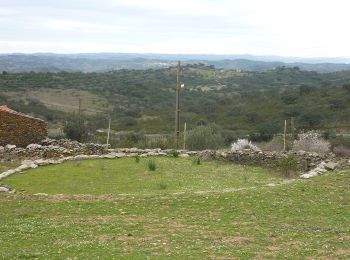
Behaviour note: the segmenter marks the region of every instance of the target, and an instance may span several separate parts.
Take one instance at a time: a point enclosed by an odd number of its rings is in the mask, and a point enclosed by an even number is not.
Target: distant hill
[[[114,53],[63,54],[40,53],[34,54],[0,54],[0,71],[5,71],[13,73],[26,72],[58,72],[62,71],[73,72],[103,72],[124,69],[138,69],[163,68],[175,65],[177,60],[180,60],[187,64],[191,64],[202,63],[206,65],[213,65],[217,68],[222,69],[253,71],[265,71],[281,67],[298,67],[303,70],[322,72],[320,73],[350,70],[350,58],[322,58],[314,59],[271,56],[237,55],[217,55],[153,54]]]

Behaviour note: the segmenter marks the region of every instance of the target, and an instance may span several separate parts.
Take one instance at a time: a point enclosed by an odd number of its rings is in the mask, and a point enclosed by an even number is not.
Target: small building
[[[37,143],[48,137],[48,130],[47,123],[43,120],[15,111],[9,108],[5,105],[0,105],[0,146],[4,146],[8,144],[15,145],[20,147],[24,147],[32,143]]]

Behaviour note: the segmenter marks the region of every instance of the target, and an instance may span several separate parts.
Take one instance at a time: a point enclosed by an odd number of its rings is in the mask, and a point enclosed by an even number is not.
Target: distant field
[[[14,195],[0,194],[0,259],[159,259],[283,259],[350,259],[350,195],[349,191],[350,171],[345,170],[307,180],[284,180],[277,175],[261,169],[206,161],[201,165],[194,165],[191,160],[176,158],[155,158],[159,168],[154,172],[149,172],[146,158],[137,163],[132,159],[82,161],[37,168],[22,174],[16,174],[2,181],[24,192]],[[39,192],[53,195],[31,195]]]
[[[4,95],[18,101],[18,100],[22,100],[26,102],[35,100],[39,101],[47,107],[51,109],[60,111],[65,112],[78,112],[79,106],[79,99],[83,100],[82,101],[82,111],[87,114],[93,115],[97,113],[102,112],[108,109],[108,104],[107,100],[88,91],[73,89],[59,89],[45,88],[41,88],[36,90],[19,91],[13,92],[5,92]]]

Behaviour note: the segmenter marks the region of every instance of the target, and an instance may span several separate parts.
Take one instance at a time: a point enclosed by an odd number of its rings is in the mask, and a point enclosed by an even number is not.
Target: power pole
[[[180,75],[181,65],[180,61],[178,61],[177,68],[177,73],[176,92],[176,102],[175,121],[175,139],[176,149],[178,149],[179,145],[180,127],[180,88],[181,90],[180,82]]]

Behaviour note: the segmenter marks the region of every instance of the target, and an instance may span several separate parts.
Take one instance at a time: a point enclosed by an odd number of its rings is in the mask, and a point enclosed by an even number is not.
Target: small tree
[[[224,142],[224,140],[220,132],[218,127],[214,125],[209,125],[207,126],[199,126],[189,131],[188,130],[187,141],[187,147],[192,150],[218,149],[219,148],[223,146]]]
[[[67,122],[64,127],[63,131],[67,137],[67,138],[81,142],[86,140],[88,132],[87,127],[82,123],[76,120]]]

